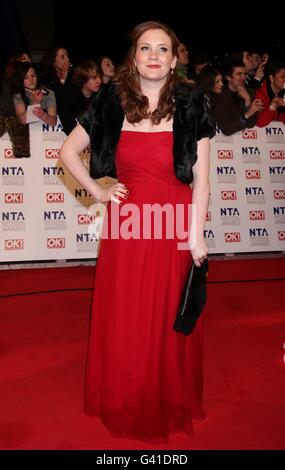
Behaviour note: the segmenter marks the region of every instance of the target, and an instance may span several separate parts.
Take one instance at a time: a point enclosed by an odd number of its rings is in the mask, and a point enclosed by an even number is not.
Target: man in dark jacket
[[[220,94],[214,94],[212,102],[214,115],[219,129],[226,135],[231,135],[246,128],[251,128],[255,126],[257,117],[257,112],[263,109],[263,106],[260,100],[255,100],[255,90],[252,89],[245,86],[246,74],[244,63],[234,62],[226,66],[225,75],[227,82]]]

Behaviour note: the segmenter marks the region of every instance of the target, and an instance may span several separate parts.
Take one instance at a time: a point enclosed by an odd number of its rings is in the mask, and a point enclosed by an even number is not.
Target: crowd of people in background
[[[54,126],[58,115],[67,136],[77,124],[77,116],[84,110],[100,88],[107,86],[116,74],[116,68],[111,58],[103,55],[97,59],[89,58],[74,66],[72,65],[66,48],[59,46],[52,46],[45,52],[40,64],[33,64],[30,54],[25,51],[13,55],[2,71],[0,86],[0,137],[8,131],[15,157],[29,157],[29,132],[27,118],[27,108],[32,105],[32,116],[48,125]],[[206,51],[200,51],[192,56],[186,45],[181,42],[178,49],[178,58],[176,70],[178,78],[194,87],[201,87],[204,91],[217,128],[225,135],[231,135],[243,129],[258,126],[263,127],[274,121],[285,122],[285,57],[280,57],[273,62],[268,54],[256,49],[240,50],[213,60]]]
[[[76,125],[78,115],[83,111],[99,89],[107,84],[115,75],[115,67],[113,61],[108,56],[100,56],[96,62],[92,59],[83,60],[73,68],[67,51],[64,47],[54,46],[45,51],[40,64],[33,64],[30,55],[26,52],[17,53],[12,56],[2,72],[0,84],[0,138],[8,131],[12,146],[14,157],[19,158],[30,157],[29,134],[28,123],[39,120],[48,125],[55,126],[58,115],[64,131],[67,136]],[[28,106],[31,106],[31,113],[28,114]]]
[[[185,45],[181,43],[178,52],[178,75],[196,86],[200,86],[204,91],[208,99],[217,128],[225,135],[231,135],[245,128],[251,128],[255,126],[263,127],[274,121],[280,121],[285,123],[285,58],[280,57],[277,61],[272,62],[269,55],[255,49],[241,50],[229,54],[216,64],[206,52],[201,51],[193,57],[193,68],[189,71],[188,67],[189,61],[189,54]]]

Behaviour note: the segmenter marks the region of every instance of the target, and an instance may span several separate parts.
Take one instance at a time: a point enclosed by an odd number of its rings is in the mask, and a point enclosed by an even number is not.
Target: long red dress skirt
[[[202,408],[203,377],[202,372],[202,342],[201,319],[197,323],[193,333],[188,336],[175,332],[173,326],[185,280],[191,263],[190,250],[177,250],[177,237],[170,239],[163,235],[160,239],[125,238],[120,236],[115,239],[102,239],[96,270],[92,317],[88,353],[85,398],[86,414],[98,416],[113,436],[133,438],[157,442],[167,441],[169,434],[173,432],[192,433],[192,418],[201,419],[204,415]],[[122,204],[134,204],[139,211],[138,225],[141,231],[144,221],[142,213],[146,204],[155,204],[186,208],[191,202],[191,189],[176,178],[173,165],[173,132],[154,132],[122,131],[116,154],[116,168],[119,182],[124,183],[129,191],[129,198]],[[126,214],[119,219],[121,223],[127,219]],[[108,205],[108,215],[114,202]]]

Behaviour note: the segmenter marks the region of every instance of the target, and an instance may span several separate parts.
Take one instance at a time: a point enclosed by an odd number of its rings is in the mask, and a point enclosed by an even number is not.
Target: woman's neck
[[[141,91],[143,95],[147,97],[149,102],[149,111],[152,112],[157,108],[159,99],[160,92],[162,87],[161,84],[154,84],[144,83],[145,82],[141,83]]]
[[[158,101],[158,99],[160,94],[160,92],[163,87],[165,83],[165,80],[157,81],[153,81],[145,80],[141,78],[140,81],[140,85],[142,93],[147,97],[152,99],[156,97]]]
[[[111,77],[104,75],[103,74],[102,80],[104,84],[106,84],[110,81]]]

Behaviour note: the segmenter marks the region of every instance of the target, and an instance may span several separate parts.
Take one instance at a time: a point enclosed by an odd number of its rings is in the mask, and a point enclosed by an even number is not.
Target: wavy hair
[[[219,74],[220,76],[222,74],[212,66],[205,66],[200,72],[198,75],[198,83],[204,91],[209,97],[214,94],[215,94],[214,89],[216,78]]]
[[[169,74],[165,83],[160,92],[158,104],[157,108],[152,112],[148,112],[149,103],[148,98],[141,92],[139,77],[134,62],[138,40],[147,31],[157,29],[163,30],[169,37],[171,41],[173,56],[177,56],[177,48],[179,44],[179,40],[174,32],[170,27],[163,23],[154,21],[149,21],[137,25],[131,32],[130,37],[132,44],[128,52],[123,65],[120,67],[115,79],[119,92],[122,107],[126,115],[127,120],[131,123],[137,123],[146,118],[150,118],[153,125],[158,125],[163,118],[171,119],[175,111],[174,90],[176,84],[178,80],[177,75],[175,70]]]

